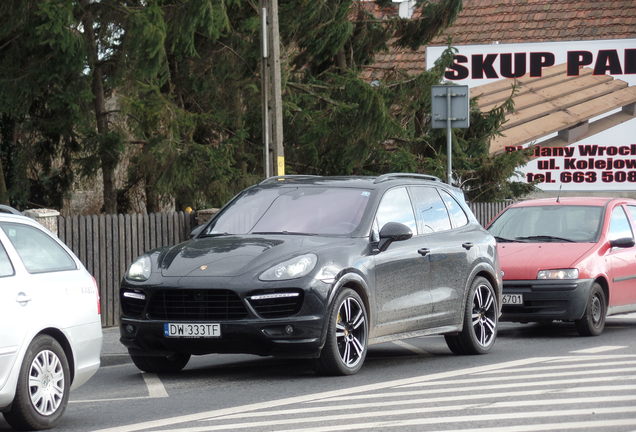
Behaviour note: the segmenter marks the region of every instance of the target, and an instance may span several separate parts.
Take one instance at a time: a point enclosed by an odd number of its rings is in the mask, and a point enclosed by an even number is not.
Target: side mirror
[[[633,238],[628,237],[624,237],[624,238],[615,239],[610,241],[610,246],[613,247],[624,248],[628,248],[632,247],[636,244]]]
[[[195,237],[202,232],[206,224],[202,224],[197,226],[193,229],[192,229],[189,236],[190,238],[191,239]]]
[[[400,241],[407,240],[411,238],[413,234],[410,228],[403,224],[395,222],[387,222],[381,229],[379,234],[380,240],[378,246],[379,251],[383,251],[387,249],[390,244],[395,241]]]

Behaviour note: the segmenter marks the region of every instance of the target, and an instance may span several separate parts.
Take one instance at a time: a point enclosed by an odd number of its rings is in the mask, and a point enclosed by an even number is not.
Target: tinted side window
[[[409,227],[413,233],[417,232],[413,209],[407,192],[405,188],[401,187],[389,190],[384,195],[378,208],[376,219],[380,230],[387,222],[399,222]]]
[[[622,207],[617,207],[612,211],[609,229],[609,240],[615,240],[621,238],[633,238],[633,236],[628,219]]]
[[[12,265],[6,252],[1,243],[0,246],[0,278],[13,275],[14,271]]]
[[[443,190],[439,190],[440,194],[448,210],[451,220],[452,224],[454,228],[460,227],[466,225],[468,222],[468,218],[462,208],[456,200],[447,192]]]
[[[414,186],[410,188],[417,219],[418,227],[420,234],[442,231],[450,229],[451,225],[448,213],[443,201],[435,188]]]
[[[1,223],[0,226],[7,236],[13,245],[21,259],[26,269],[29,273],[38,273],[71,270],[77,269],[75,262],[63,248],[54,240],[48,235],[36,228],[26,225],[11,223]]]

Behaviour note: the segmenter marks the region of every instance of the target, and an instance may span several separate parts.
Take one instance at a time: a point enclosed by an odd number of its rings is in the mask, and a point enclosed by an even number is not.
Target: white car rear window
[[[24,266],[29,273],[39,273],[72,270],[78,269],[75,262],[67,252],[51,237],[37,228],[27,225],[5,222],[7,223],[0,223],[0,227],[5,233],[16,250]]]

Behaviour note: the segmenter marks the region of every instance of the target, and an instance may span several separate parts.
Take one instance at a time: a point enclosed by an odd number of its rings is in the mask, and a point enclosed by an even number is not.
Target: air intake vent
[[[132,291],[122,291],[120,301],[122,312],[124,316],[132,318],[142,318],[143,313],[146,303],[145,296],[144,294]]]

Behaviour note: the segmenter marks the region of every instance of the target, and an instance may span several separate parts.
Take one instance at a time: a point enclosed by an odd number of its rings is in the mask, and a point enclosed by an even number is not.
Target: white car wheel
[[[9,424],[18,430],[35,430],[52,428],[56,424],[62,415],[68,402],[70,386],[70,370],[66,355],[62,347],[53,337],[46,335],[39,335],[31,343],[25,355],[18,380],[15,397],[10,410],[3,415]]]

